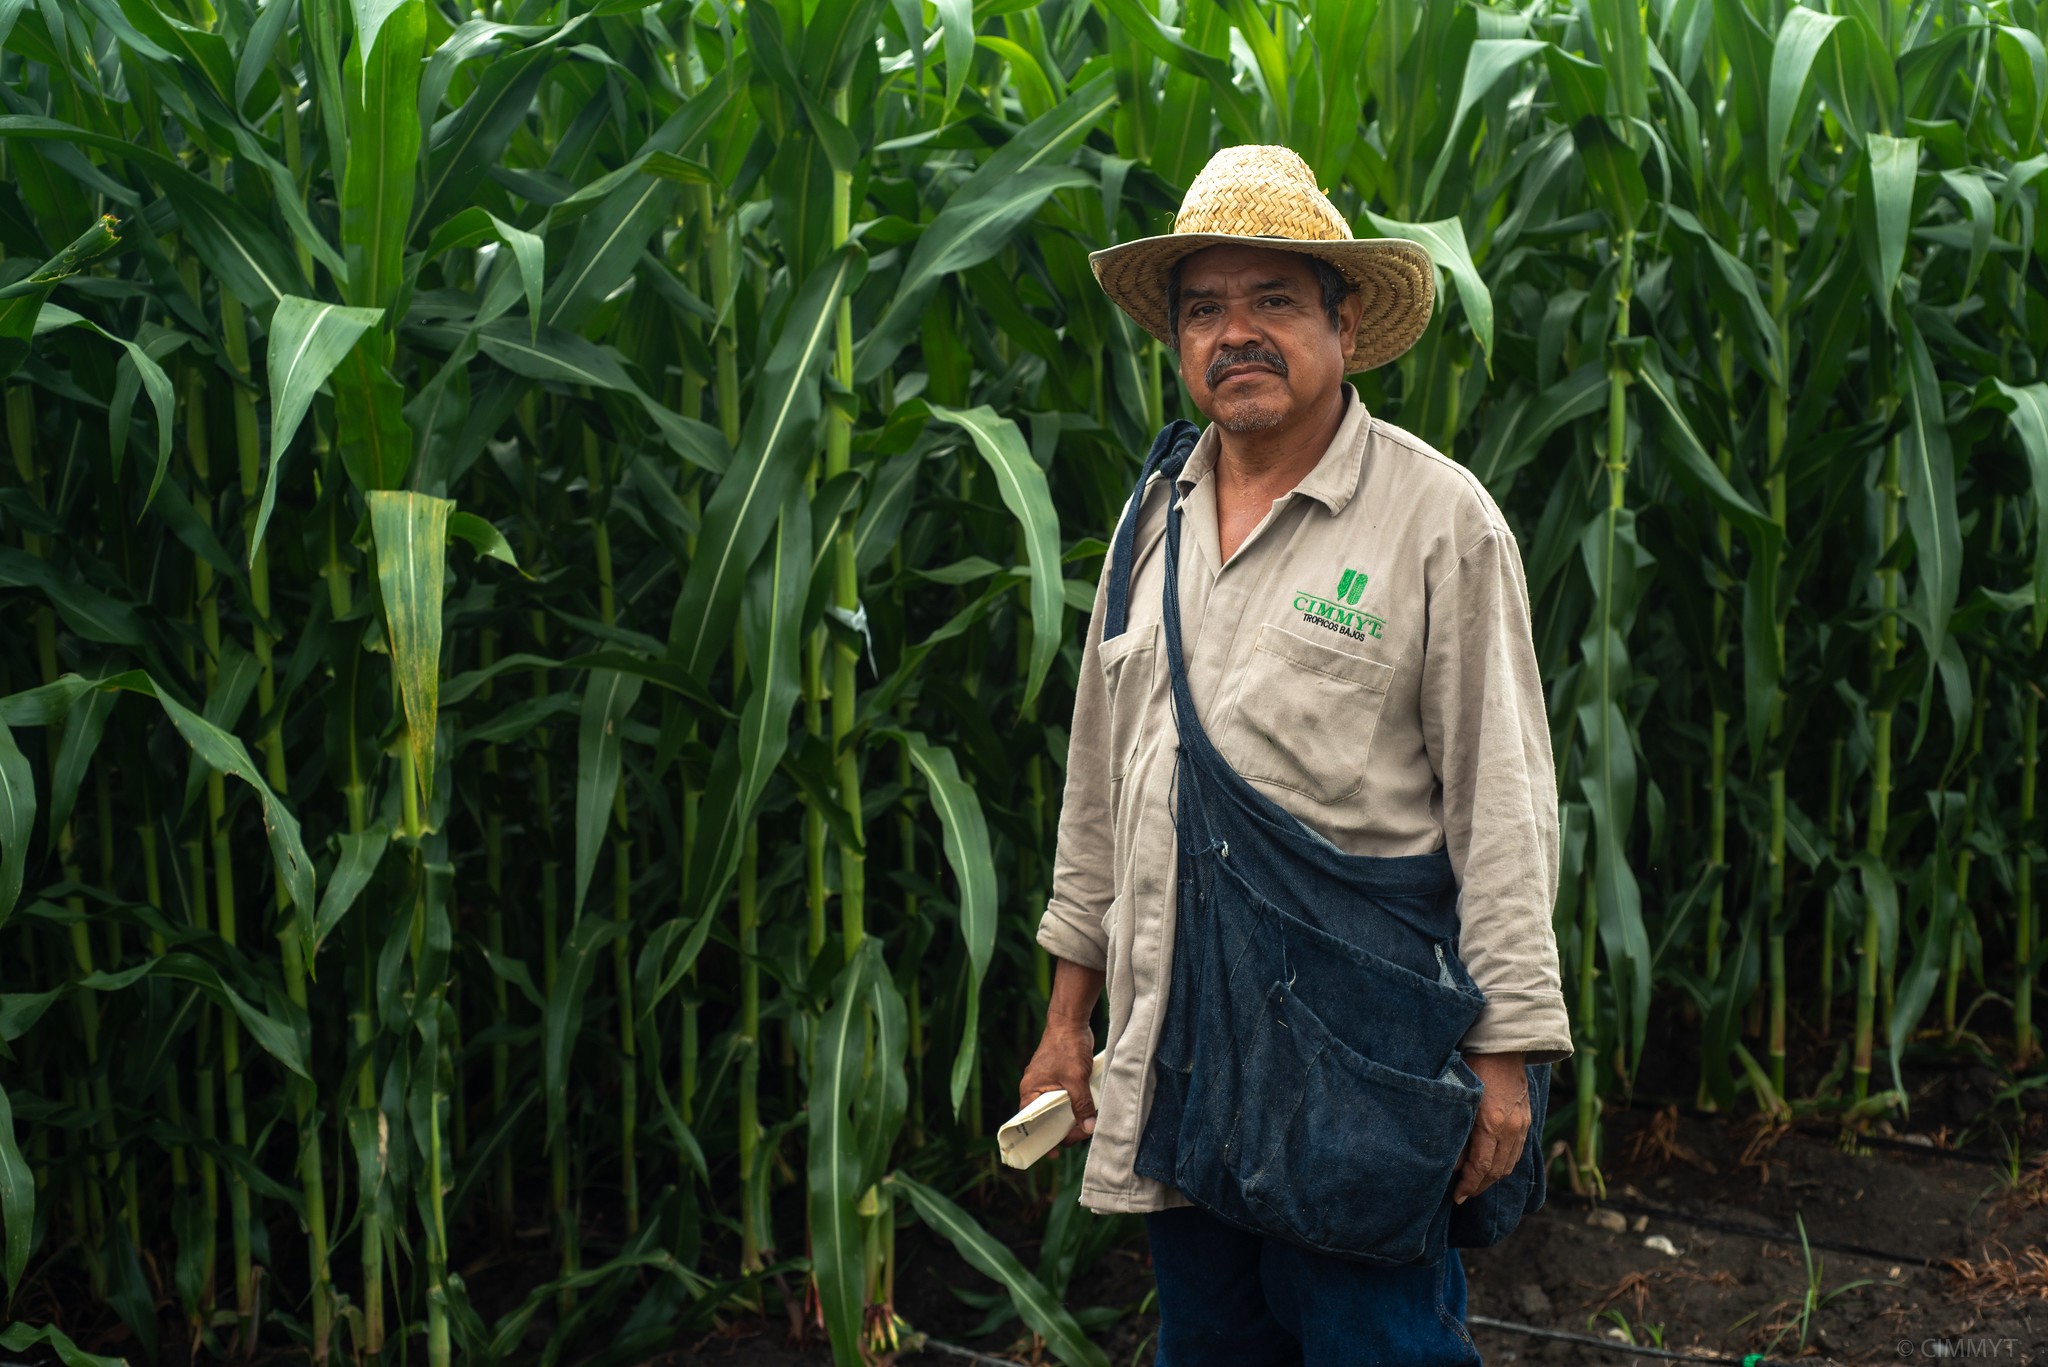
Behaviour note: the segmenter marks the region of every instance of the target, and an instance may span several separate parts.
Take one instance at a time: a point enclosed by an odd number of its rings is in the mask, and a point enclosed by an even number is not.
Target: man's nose
[[[1227,305],[1221,337],[1222,344],[1233,349],[1251,345],[1262,345],[1266,339],[1251,301],[1236,301]]]

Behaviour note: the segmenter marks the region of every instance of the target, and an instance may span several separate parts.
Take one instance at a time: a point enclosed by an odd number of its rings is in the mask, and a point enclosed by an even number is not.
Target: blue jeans
[[[1145,1215],[1154,1266],[1161,1323],[1154,1367],[1473,1367],[1483,1361],[1465,1327],[1466,1281],[1459,1253],[1451,1246],[1435,1264],[1377,1266],[1319,1254],[1285,1241],[1240,1231],[1191,1205]]]

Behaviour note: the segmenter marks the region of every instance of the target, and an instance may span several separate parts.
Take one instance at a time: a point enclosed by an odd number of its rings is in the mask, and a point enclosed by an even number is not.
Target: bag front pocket
[[[1487,1002],[1483,992],[1444,979],[1424,976],[1379,954],[1327,932],[1268,902],[1266,907],[1280,947],[1284,983],[1325,1030],[1350,1049],[1403,1073],[1436,1077]]]
[[[1474,1123],[1483,1085],[1456,1053],[1436,1077],[1405,1073],[1365,1056],[1332,1035],[1312,1010],[1281,980],[1266,995],[1262,1019],[1241,1063],[1248,1093],[1222,1157],[1248,1206],[1263,1215],[1272,1233],[1318,1251],[1382,1263],[1409,1263],[1442,1251],[1452,1181]]]
[[[1138,750],[1148,703],[1157,684],[1160,624],[1156,621],[1141,626],[1131,625],[1119,636],[1101,643],[1098,657],[1109,699],[1111,778],[1120,780],[1129,772]]]
[[[1234,703],[1216,748],[1243,778],[1288,788],[1327,806],[1355,796],[1363,787],[1367,757],[1395,668],[1352,651],[1310,640],[1269,622],[1261,626]]]

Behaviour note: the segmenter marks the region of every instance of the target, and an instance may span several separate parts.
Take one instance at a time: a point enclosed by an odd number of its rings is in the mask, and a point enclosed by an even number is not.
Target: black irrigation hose
[[[1772,1359],[1756,1352],[1738,1357],[1718,1354],[1706,1355],[1623,1343],[1617,1340],[1568,1331],[1548,1329],[1468,1313],[1465,1320],[1468,1325],[1477,1325],[1519,1334],[1597,1347],[1603,1350],[1660,1359],[1713,1364],[1730,1364],[1736,1367],[1784,1367],[1788,1360]]]
[[[927,1337],[923,1342],[920,1352],[936,1352],[951,1355],[980,1364],[992,1364],[996,1367],[1019,1367],[1019,1359],[992,1356],[972,1349],[955,1345]]]
[[[1798,1233],[1722,1220],[1622,1198],[1600,1200],[1571,1191],[1550,1191],[1549,1198],[1592,1207],[1609,1207],[1630,1213],[1671,1220],[1721,1232],[1792,1244],[1802,1242]],[[1864,1245],[1817,1238],[1809,1234],[1804,1241],[1808,1247],[1899,1264],[1932,1267],[1939,1265],[1940,1259],[1905,1254]]]

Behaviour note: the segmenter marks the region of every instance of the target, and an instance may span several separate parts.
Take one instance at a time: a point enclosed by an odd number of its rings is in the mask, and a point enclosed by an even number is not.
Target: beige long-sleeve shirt
[[[1497,507],[1477,478],[1412,435],[1371,415],[1348,385],[1345,417],[1320,462],[1257,526],[1226,566],[1220,554],[1214,472],[1219,433],[1206,428],[1179,479],[1186,505],[1179,590],[1190,688],[1200,718],[1226,760],[1251,783],[1348,854],[1401,856],[1447,849],[1459,884],[1460,955],[1488,1001],[1460,1046],[1469,1053],[1524,1051],[1528,1062],[1560,1061],[1573,1053],[1552,923],[1560,853],[1555,774],[1520,551]],[[1152,488],[1140,511],[1127,631],[1112,642],[1101,641],[1108,561],[1091,616],[1074,714],[1052,894],[1036,938],[1053,955],[1107,972],[1108,1054],[1080,1201],[1098,1211],[1150,1211],[1188,1204],[1178,1191],[1133,1172],[1137,1144],[1153,1095],[1152,1066],[1170,980],[1175,928],[1176,841],[1169,801],[1177,752],[1161,613],[1166,497]]]

